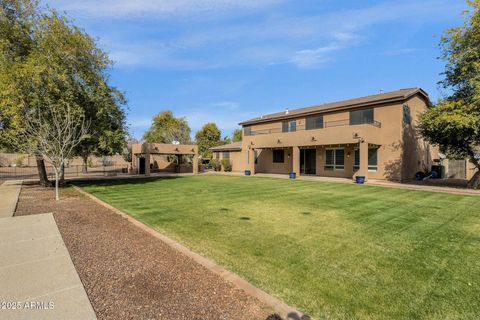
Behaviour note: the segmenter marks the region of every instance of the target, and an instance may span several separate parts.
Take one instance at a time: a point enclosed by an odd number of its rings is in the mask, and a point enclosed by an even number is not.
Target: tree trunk
[[[65,166],[63,163],[60,168],[59,179],[59,183],[60,185],[64,185],[65,183]]]
[[[478,189],[480,185],[480,165],[479,161],[472,157],[470,161],[474,164],[477,169],[477,171],[469,181],[467,184],[467,187],[470,188],[474,189]]]
[[[54,168],[55,174],[55,198],[57,202],[60,198],[59,197],[59,170],[56,168]]]
[[[82,172],[85,173],[89,172],[88,171],[88,156],[84,156],[82,157],[83,161]]]
[[[36,163],[39,177],[40,183],[43,186],[49,186],[50,182],[49,183],[48,177],[46,171],[44,159],[40,156],[36,156]]]

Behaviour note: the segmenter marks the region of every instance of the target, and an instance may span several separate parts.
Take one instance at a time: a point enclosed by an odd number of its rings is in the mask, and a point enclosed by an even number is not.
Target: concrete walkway
[[[6,180],[0,187],[0,218],[12,217],[14,214],[21,189],[22,184],[22,180]]]
[[[0,306],[0,319],[96,319],[96,316],[69,255],[52,214],[43,214],[0,219],[0,303],[6,303]]]

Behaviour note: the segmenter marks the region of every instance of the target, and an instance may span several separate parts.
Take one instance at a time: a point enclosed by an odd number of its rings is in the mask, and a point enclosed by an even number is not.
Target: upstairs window
[[[291,120],[289,121],[283,121],[282,124],[282,132],[295,132],[296,130],[296,120]]]
[[[308,117],[306,120],[306,130],[319,129],[323,128],[323,116],[317,116],[315,117]]]
[[[403,121],[404,125],[410,125],[411,123],[411,113],[410,108],[407,104],[403,105]]]
[[[244,135],[247,136],[251,136],[252,134],[251,127],[244,127]]]
[[[367,109],[361,110],[350,111],[350,125],[369,124],[373,123],[374,121],[374,111],[372,107],[371,109]]]
[[[273,150],[273,163],[284,163],[284,150],[282,149],[280,150]]]

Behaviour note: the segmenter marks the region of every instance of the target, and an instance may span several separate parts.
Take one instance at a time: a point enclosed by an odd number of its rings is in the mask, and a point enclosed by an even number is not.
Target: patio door
[[[300,156],[300,167],[301,174],[310,175],[315,175],[316,173],[316,149],[301,149]]]
[[[145,174],[145,167],[146,161],[145,163],[145,158],[138,158],[139,164],[139,170],[138,174]]]

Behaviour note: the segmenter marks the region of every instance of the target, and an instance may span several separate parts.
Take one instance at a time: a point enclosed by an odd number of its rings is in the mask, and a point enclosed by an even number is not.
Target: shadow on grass
[[[185,177],[177,176],[172,176],[170,177],[160,177],[138,178],[129,178],[107,179],[103,179],[81,180],[71,180],[71,183],[80,187],[87,186],[106,186],[129,185],[141,185],[152,182],[161,181],[165,181],[177,179],[182,179]]]
[[[311,318],[307,315],[300,315],[294,312],[292,312],[288,314],[286,320],[310,320]],[[282,317],[277,314],[271,314],[264,320],[284,320]]]

